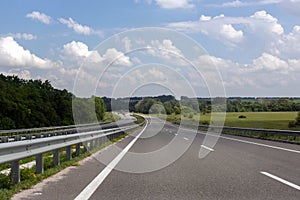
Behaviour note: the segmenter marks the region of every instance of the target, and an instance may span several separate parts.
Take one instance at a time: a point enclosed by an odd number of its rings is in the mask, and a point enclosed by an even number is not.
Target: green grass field
[[[226,126],[237,127],[258,128],[273,129],[277,129],[288,130],[289,129],[288,125],[289,121],[294,121],[297,115],[297,112],[235,112],[233,113],[226,113],[225,127]],[[211,116],[209,115],[201,115],[200,118],[200,122],[204,122],[205,121],[209,122]],[[247,117],[245,118],[237,118],[241,115],[243,115]]]
[[[296,129],[290,129],[288,126],[289,121],[294,121],[297,115],[297,112],[231,112],[226,113],[225,126],[236,127],[257,128],[270,129],[293,130],[300,130],[300,128]],[[211,116],[210,114],[200,115],[200,123],[208,125],[210,122]],[[168,121],[173,122],[180,122],[180,115],[168,115]],[[215,113],[216,117],[216,121],[218,121],[221,115],[220,113]],[[239,118],[240,114],[246,116],[246,118]],[[197,120],[197,118],[194,114],[193,121]],[[187,117],[183,119],[190,120],[192,119]]]

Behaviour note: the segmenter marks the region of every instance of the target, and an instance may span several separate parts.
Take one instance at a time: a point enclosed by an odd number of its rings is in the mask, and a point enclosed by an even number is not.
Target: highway
[[[68,200],[75,199],[89,199],[93,200],[104,199],[126,199],[130,200],[137,199],[155,199],[159,200],[166,199],[239,199],[300,199],[300,145],[295,145],[249,138],[225,135],[221,135],[216,145],[212,148],[204,146],[210,153],[201,160],[198,155],[205,136],[203,132],[194,133],[186,129],[179,130],[177,126],[167,123],[163,124],[161,120],[154,118],[148,118],[146,127],[119,142],[100,151],[81,162],[80,166],[71,167],[48,179],[28,190],[15,195],[13,199],[51,200],[56,199]],[[171,143],[175,144],[164,152],[158,151]],[[172,162],[172,157],[179,157]],[[146,154],[153,151],[155,154]]]

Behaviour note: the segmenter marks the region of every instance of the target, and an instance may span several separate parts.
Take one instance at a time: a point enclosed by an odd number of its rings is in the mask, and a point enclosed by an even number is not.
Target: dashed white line
[[[270,173],[261,171],[260,173],[267,176],[280,182],[289,186],[298,190],[300,190],[300,186],[297,185],[281,178],[271,174]]]
[[[185,137],[183,137],[183,139],[188,141],[189,139]]]
[[[148,122],[146,119],[146,124],[142,131],[123,149],[121,153],[110,162],[101,173],[99,173],[89,185],[85,187],[83,191],[74,199],[77,200],[85,200],[89,199],[92,195],[97,189],[101,184],[114,168],[121,160],[132,146],[133,146],[136,141],[141,135],[145,130],[148,124]]]
[[[221,136],[222,135],[217,135],[201,132],[197,132],[204,135],[214,136],[212,137],[217,137],[225,139],[234,141],[241,142],[254,145],[261,146],[269,148],[273,148],[274,149],[286,151],[300,154],[300,151],[286,148],[276,146],[268,145],[266,144],[253,142],[245,140],[237,139],[229,137]],[[191,130],[186,128],[182,128],[180,129],[189,131]],[[172,124],[168,124],[168,125],[178,128],[178,127]]]
[[[202,145],[200,146],[210,151],[214,151],[215,150],[204,145]]]

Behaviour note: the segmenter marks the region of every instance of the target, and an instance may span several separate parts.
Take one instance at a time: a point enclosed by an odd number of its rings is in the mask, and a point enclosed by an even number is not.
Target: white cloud
[[[85,35],[89,35],[93,34],[96,35],[103,36],[103,33],[100,31],[96,31],[91,28],[88,26],[79,24],[79,23],[75,21],[71,18],[68,19],[60,18],[59,17],[58,21],[63,24],[68,26],[66,27],[73,29],[76,33]]]
[[[289,34],[283,35],[282,36],[280,39],[273,43],[273,48],[272,46],[271,52],[279,56],[286,58],[300,58],[300,26],[294,26],[292,31]]]
[[[147,45],[147,50],[145,53],[156,58],[160,59],[160,61],[155,61],[158,62],[171,64],[182,65],[186,65],[187,63],[183,60],[184,56],[180,49],[178,49],[172,41],[173,40],[168,39],[164,39],[161,41],[157,40],[153,40],[149,42],[151,43]]]
[[[255,13],[253,13],[255,14],[249,17],[255,21],[256,22],[251,25],[254,30],[257,31],[267,28],[265,27],[267,24],[267,27],[271,33],[277,34],[280,35],[284,33],[284,31],[283,27],[279,24],[277,19],[263,10],[264,11],[259,11]]]
[[[107,49],[107,50],[103,56],[103,59],[109,63],[113,61],[112,65],[125,66],[131,66],[132,64],[129,57],[124,55],[122,52],[118,51],[114,48],[109,48],[111,49]]]
[[[9,36],[8,37],[4,37],[0,38],[0,66],[7,67],[19,67],[34,68],[47,69],[51,68],[56,65],[52,62],[50,60],[41,58],[33,54],[28,50],[26,50],[15,41],[13,37]]]
[[[88,57],[91,53],[92,52],[88,50],[88,46],[85,44],[81,42],[71,41],[73,42],[68,43],[63,46],[63,51],[66,55],[84,57]]]
[[[195,7],[195,5],[191,3],[191,0],[146,0],[144,1],[148,4],[152,4],[153,1],[160,7],[164,9],[186,9]],[[138,0],[134,0],[135,3],[139,3],[142,1]]]
[[[33,40],[37,39],[37,36],[31,34],[25,33],[17,33],[13,34],[8,34],[8,36],[12,36],[13,38],[20,39],[29,40]]]
[[[223,8],[238,7],[255,6],[260,6],[272,4],[278,4],[282,2],[284,0],[264,0],[250,1],[246,1],[234,0],[236,1],[231,1],[220,4],[211,4],[208,6],[217,7],[225,7]]]
[[[225,44],[232,46],[236,46],[236,45],[244,40],[245,36],[250,37],[255,37],[260,38],[264,41],[269,41],[275,39],[284,33],[283,27],[279,24],[277,19],[263,10],[264,11],[259,11],[248,17],[228,17],[223,15],[223,14],[215,17],[205,16],[202,15],[198,21],[192,21],[176,22],[167,24],[167,27],[182,31],[193,33],[197,33],[199,32],[210,37],[212,37],[219,40]],[[235,25],[239,27],[240,30],[236,30]],[[247,32],[248,34],[243,34]]]
[[[0,72],[1,73],[7,76],[18,76],[20,78],[30,80],[28,79],[32,79],[32,77],[30,71],[26,70],[10,70],[7,72]]]
[[[235,30],[231,24],[226,24],[222,25],[222,27],[220,31],[221,37],[224,38],[231,43],[239,43],[243,38],[243,31],[239,30],[240,31]]]
[[[131,41],[128,37],[124,37],[122,40],[123,44],[124,42],[125,51],[127,52],[131,50],[131,45],[132,47]]]
[[[288,67],[289,69],[288,63],[281,59],[277,57],[267,53],[263,53],[259,58],[253,60],[253,68],[256,70],[262,70],[278,72],[287,73]]]
[[[200,21],[207,21],[211,20],[211,16],[200,15],[202,16],[200,16]]]
[[[124,66],[131,66],[131,62],[129,58],[130,57],[125,56],[122,52],[118,51],[114,48],[107,49],[103,56],[102,56],[96,51],[89,51],[88,46],[85,44],[81,42],[71,41],[73,42],[68,43],[63,46],[63,51],[62,51],[64,55],[61,57],[66,61],[75,62],[80,66],[84,61],[86,66],[92,65],[91,66],[91,67],[96,66],[91,64],[95,64],[99,66],[101,65],[99,64],[108,64],[114,60],[113,65]]]
[[[45,24],[50,24],[51,20],[51,17],[43,13],[41,13],[37,11],[33,11],[32,13],[28,13],[26,16],[27,18],[31,18],[32,19],[37,20]]]
[[[193,8],[194,6],[193,4],[189,3],[189,0],[156,0],[157,6],[158,4],[161,8],[168,9],[185,8]]]

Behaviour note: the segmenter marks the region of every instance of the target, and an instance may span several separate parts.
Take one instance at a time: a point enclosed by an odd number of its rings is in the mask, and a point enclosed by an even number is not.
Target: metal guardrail
[[[53,131],[36,133],[28,134],[21,134],[10,136],[0,136],[0,143],[14,142],[19,141],[27,140],[38,139],[48,137],[61,136],[78,133],[79,132],[85,132],[103,129],[118,127],[118,125],[114,123],[110,123],[112,124],[107,124],[100,126],[99,125],[95,126],[85,126],[81,128],[80,127],[78,128],[67,129],[57,130]],[[132,122],[127,122],[129,123],[124,123],[123,126],[125,125],[132,124]]]
[[[36,174],[40,174],[43,173],[43,153],[53,151],[53,161],[55,166],[59,165],[59,149],[66,148],[66,154],[67,160],[71,160],[72,154],[71,147],[76,144],[76,154],[79,155],[82,143],[84,147],[84,151],[91,149],[103,143],[107,138],[111,139],[119,136],[122,132],[134,129],[143,124],[138,124],[130,125],[126,124],[126,126],[101,130],[97,130],[85,132],[76,133],[68,135],[59,136],[53,137],[48,137],[31,140],[18,141],[14,142],[9,142],[0,144],[0,164],[8,163],[11,162],[11,169],[12,181],[14,184],[20,182],[20,170],[19,161],[22,159],[33,156],[36,156]]]
[[[102,125],[107,124],[112,122],[104,122],[102,123],[93,123],[76,125],[60,126],[45,127],[37,128],[20,129],[6,130],[0,130],[0,137],[7,136],[7,137],[11,137],[15,135],[26,134],[31,133],[35,132],[34,133],[50,131],[67,129],[80,128],[85,127],[98,125]]]
[[[261,138],[265,137],[265,139],[269,136],[275,136],[273,135],[284,137],[282,138],[286,138],[286,140],[280,140],[278,141],[288,142],[296,144],[300,144],[300,142],[294,141],[289,140],[291,136],[295,141],[297,137],[298,138],[300,139],[300,131],[285,130],[267,129],[244,128],[236,127],[230,127],[226,126],[220,127],[222,126],[208,126],[200,125],[198,128],[208,130],[206,129],[211,128],[212,132],[215,129],[220,130],[224,133],[236,135],[247,136],[255,135],[256,134],[260,134]]]

